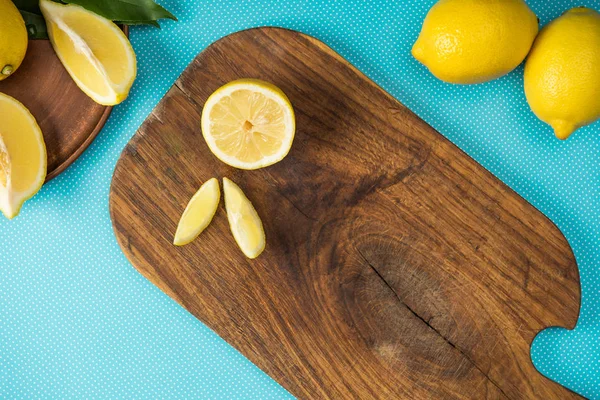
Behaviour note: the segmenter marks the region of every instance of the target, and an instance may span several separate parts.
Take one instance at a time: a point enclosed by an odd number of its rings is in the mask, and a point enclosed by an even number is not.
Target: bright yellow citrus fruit
[[[128,39],[119,27],[111,21],[92,12],[78,5],[70,4],[65,5],[48,0],[40,0],[40,7],[46,21],[50,40],[59,58],[77,85],[90,97],[98,103],[105,105],[114,105],[123,101],[127,96],[136,76],[136,61],[135,54]]]
[[[212,153],[224,163],[237,168],[250,170],[265,167],[280,161],[288,154],[294,138],[295,130],[295,118],[293,108],[288,98],[278,87],[263,81],[251,79],[241,79],[229,83],[216,90],[207,100],[202,113],[202,129],[203,135]]]
[[[535,42],[526,62],[524,84],[526,97],[533,112],[543,121],[551,125],[558,138],[565,139],[578,128],[590,124],[600,118],[600,13],[588,8],[575,8],[568,11],[542,29]]]
[[[252,204],[238,186],[229,179],[223,178],[223,188],[227,215],[231,231],[238,245],[247,258],[253,259],[259,256],[265,248],[266,243],[266,239],[261,219]]]
[[[525,59],[538,32],[538,19],[523,0],[440,0],[429,11],[424,21],[421,32],[412,49],[413,56],[430,70],[432,74],[443,81],[459,84],[471,84],[485,82],[502,76],[513,70]]]
[[[198,237],[203,230],[210,224],[218,208],[220,197],[219,183],[217,179],[213,178],[203,184],[191,199],[180,219],[174,239],[174,244],[178,246],[186,245]]]
[[[26,53],[28,41],[28,35],[23,18],[14,4],[11,0],[0,0],[0,81],[5,79],[17,70],[24,58]]]
[[[42,133],[35,119],[25,106],[10,96],[0,93],[0,209],[7,218],[11,219],[18,215],[23,203],[37,193],[42,186],[46,177],[47,159],[45,146]]]

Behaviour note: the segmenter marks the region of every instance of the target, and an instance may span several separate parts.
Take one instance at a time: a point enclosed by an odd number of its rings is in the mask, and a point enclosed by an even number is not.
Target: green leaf
[[[150,25],[157,28],[161,28],[158,22],[153,20],[151,21],[115,21],[115,23],[123,25]]]
[[[79,5],[108,19],[127,25],[149,25],[160,28],[157,20],[165,18],[174,20],[178,20],[173,14],[152,0],[53,0],[62,3],[71,3]],[[12,0],[20,11],[40,15],[39,0]],[[43,32],[38,21],[34,21],[32,26],[35,31],[35,38],[46,38],[45,23]]]
[[[39,0],[13,0],[13,2],[20,11],[25,11],[27,12],[36,14],[41,15],[41,12],[39,8]]]
[[[27,11],[19,10],[24,19],[27,31],[30,39],[47,39],[48,37],[46,25],[44,18],[40,15],[32,13]]]
[[[77,4],[108,19],[115,21],[128,21],[128,23],[150,23],[159,19],[168,19],[177,20],[177,18],[163,7],[157,4],[152,0],[62,0],[63,2]]]

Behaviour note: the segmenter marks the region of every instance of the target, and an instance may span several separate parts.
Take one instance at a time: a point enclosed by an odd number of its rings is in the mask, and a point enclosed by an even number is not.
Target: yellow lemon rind
[[[466,0],[441,0],[431,7],[423,23],[421,31],[411,50],[413,57],[425,66],[434,76],[443,81],[455,84],[474,84],[483,83],[503,76],[514,70],[526,57],[540,28],[537,17],[523,0],[500,0],[481,2]]]
[[[600,13],[590,8],[577,7],[569,10],[545,26],[537,37],[525,64],[524,75],[524,88],[527,101],[531,109],[540,120],[550,125],[558,139],[565,140],[578,129],[592,123],[600,118],[600,104],[597,100],[597,94],[600,90]]]
[[[0,81],[6,79],[16,72],[22,63],[26,53],[28,45],[28,34],[24,20],[17,8],[11,0],[0,0],[0,15],[2,15],[2,22],[0,22]]]

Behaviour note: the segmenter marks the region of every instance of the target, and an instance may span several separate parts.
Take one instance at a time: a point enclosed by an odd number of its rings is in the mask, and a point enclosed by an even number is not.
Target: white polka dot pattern
[[[130,36],[138,57],[139,75],[128,101],[115,109],[104,130],[84,155],[62,175],[44,187],[41,193],[24,207],[22,214],[14,221],[0,221],[0,398],[80,398],[267,399],[284,398],[290,395],[217,336],[138,274],[123,256],[114,238],[108,212],[109,185],[116,161],[127,141],[194,56],[210,43],[231,32],[256,26],[275,25],[300,30],[323,40],[555,221],[571,243],[580,266],[583,295],[581,317],[574,332],[556,328],[545,330],[535,339],[531,356],[541,372],[589,398],[600,398],[600,284],[598,269],[600,262],[600,122],[580,130],[564,143],[554,139],[551,130],[529,111],[523,92],[522,67],[495,82],[472,86],[455,86],[439,82],[409,55],[424,16],[435,0],[382,0],[370,2],[359,0],[202,0],[163,0],[163,4],[179,17],[179,22],[163,21],[161,30],[134,26]],[[599,8],[595,0],[527,1],[545,25],[570,7],[584,5]]]

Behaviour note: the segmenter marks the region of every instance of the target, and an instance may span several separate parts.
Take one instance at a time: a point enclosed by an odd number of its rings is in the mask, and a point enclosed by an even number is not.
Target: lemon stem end
[[[13,66],[9,64],[10,65],[5,65],[0,72],[3,75],[7,76],[11,75],[14,71],[14,67]]]
[[[555,136],[559,139],[564,140],[568,138],[578,127],[571,123],[565,121],[559,120],[561,121],[554,121],[551,125],[554,130]]]
[[[424,56],[424,50],[419,41],[418,39],[413,46],[411,50],[411,53],[416,60],[420,62],[423,62]]]

